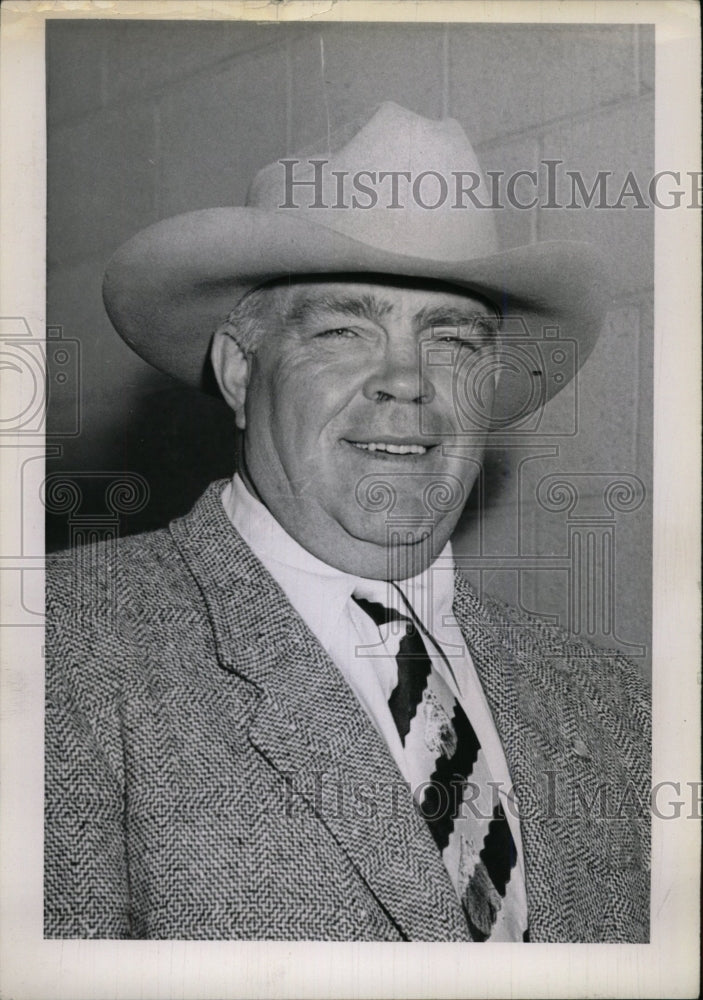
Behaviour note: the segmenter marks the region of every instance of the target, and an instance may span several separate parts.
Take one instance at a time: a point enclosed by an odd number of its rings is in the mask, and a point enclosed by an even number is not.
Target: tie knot
[[[380,601],[372,600],[368,597],[360,595],[359,591],[355,591],[351,597],[359,607],[373,620],[377,627],[388,624],[392,622],[405,622],[410,625],[412,624],[410,619],[393,608],[388,606]]]
[[[382,600],[373,599],[377,596],[369,592],[369,588],[357,588],[352,595],[352,599],[371,619],[379,629],[383,626],[392,625],[391,634],[397,642],[400,637],[404,636],[409,640],[422,642],[413,618],[388,605]],[[423,653],[425,648],[422,644]]]

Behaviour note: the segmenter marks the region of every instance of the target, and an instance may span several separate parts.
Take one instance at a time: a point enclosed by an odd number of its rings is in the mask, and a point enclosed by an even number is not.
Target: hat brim
[[[210,387],[208,347],[213,333],[246,292],[268,281],[306,274],[328,275],[373,273],[446,282],[491,298],[510,322],[501,343],[504,359],[492,416],[493,426],[507,426],[526,416],[565,386],[594,348],[609,302],[607,277],[599,253],[589,244],[561,241],[543,242],[467,260],[436,260],[380,250],[328,228],[281,211],[229,207],[197,211],[167,219],[140,232],[117,251],[107,266],[102,293],[108,314],[119,335],[147,362],[191,386]]]

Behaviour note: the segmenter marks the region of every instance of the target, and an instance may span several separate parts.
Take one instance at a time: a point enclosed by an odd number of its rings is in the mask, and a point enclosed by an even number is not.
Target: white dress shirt
[[[453,614],[454,562],[450,542],[435,561],[418,576],[393,584],[357,577],[323,563],[292,538],[236,474],[223,490],[222,501],[229,519],[284,592],[290,602],[343,675],[387,745],[403,777],[413,790],[422,777],[412,773],[412,765],[408,762],[387,701],[397,682],[397,662],[386,651],[375,623],[350,597],[360,587],[381,602],[407,612],[394,587],[398,586],[418,617],[446,658],[431,650],[433,666],[442,676],[462,706],[483,748],[518,850],[517,872],[512,873],[524,883],[523,857],[517,809],[505,755],[469,651]]]

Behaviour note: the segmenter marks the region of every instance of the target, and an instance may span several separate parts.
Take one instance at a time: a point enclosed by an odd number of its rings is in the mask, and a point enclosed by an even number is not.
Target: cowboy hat
[[[586,244],[562,241],[545,242],[499,251],[492,209],[480,208],[475,193],[483,179],[476,156],[460,125],[454,120],[431,121],[387,102],[346,143],[312,155],[283,158],[258,172],[243,207],[222,207],[188,213],[161,221],[138,233],[117,251],[106,268],[103,293],[107,313],[119,334],[145,361],[191,385],[208,388],[208,348],[213,332],[247,292],[270,281],[306,276],[370,274],[438,281],[469,290],[492,301],[507,321],[501,339],[501,373],[493,409],[494,426],[506,426],[522,419],[561,389],[592,350],[602,326],[608,297],[603,265],[595,249]]]

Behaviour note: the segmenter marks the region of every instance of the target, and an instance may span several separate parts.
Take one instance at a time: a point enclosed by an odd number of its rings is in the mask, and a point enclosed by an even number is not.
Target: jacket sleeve
[[[45,711],[45,831],[44,854],[44,933],[46,938],[124,938],[130,936],[128,867],[124,831],[124,794],[122,781],[97,734],[105,708],[97,704],[88,709],[82,708],[59,655],[47,663],[47,681]]]

